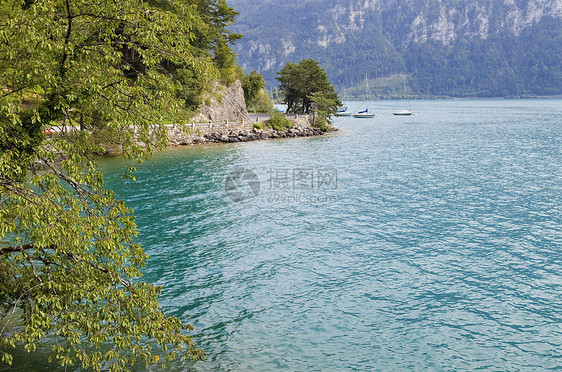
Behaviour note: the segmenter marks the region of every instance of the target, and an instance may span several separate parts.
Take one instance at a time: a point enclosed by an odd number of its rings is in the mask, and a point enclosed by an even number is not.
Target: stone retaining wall
[[[298,137],[321,135],[326,132],[310,126],[307,116],[298,116],[290,119],[294,122],[294,127],[285,131],[278,131],[270,128],[258,129],[254,128],[254,122],[245,120],[238,122],[188,124],[183,128],[176,126],[169,126],[168,132],[170,145],[174,146],[196,144],[210,142],[241,142],[268,139]]]

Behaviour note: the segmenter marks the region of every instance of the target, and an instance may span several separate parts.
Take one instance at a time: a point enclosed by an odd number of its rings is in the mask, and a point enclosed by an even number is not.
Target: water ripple
[[[209,355],[203,363],[177,362],[171,370],[292,370],[296,371],[435,370],[543,370],[562,369],[562,173],[560,100],[416,102],[417,116],[398,119],[383,110],[374,122],[341,120],[339,132],[325,137],[201,147],[166,152],[139,169],[137,180],[116,191],[137,211],[141,242],[151,257],[144,278],[163,286],[161,301],[165,310],[195,325],[195,338]],[[338,183],[329,202],[271,202],[268,186],[269,170],[294,168],[337,169]],[[251,168],[262,181],[258,199],[232,204],[225,195],[223,180],[232,169]],[[304,196],[317,196],[318,190],[310,190]]]

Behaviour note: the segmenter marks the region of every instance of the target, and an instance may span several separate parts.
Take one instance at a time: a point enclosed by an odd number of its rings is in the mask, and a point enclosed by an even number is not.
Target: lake
[[[161,303],[166,312],[194,325],[193,337],[208,355],[204,362],[173,362],[169,370],[305,371],[430,370],[562,370],[562,99],[488,100],[412,101],[413,117],[394,117],[391,112],[407,105],[399,101],[372,102],[369,109],[378,115],[373,119],[337,118],[333,123],[340,130],[324,136],[218,145],[200,145],[166,150],[138,168],[137,181],[122,181],[123,160],[105,158],[106,183],[136,211],[140,242],[151,257],[143,279],[162,286]],[[352,112],[364,103],[348,102]]]
[[[136,182],[122,183],[120,161],[107,161],[107,183],[136,210],[141,242],[151,258],[144,279],[163,286],[161,301],[166,311],[195,326],[194,338],[209,356],[205,362],[173,364],[171,369],[218,370],[340,370],[525,370],[562,369],[562,100],[465,100],[412,102],[413,117],[393,117],[391,112],[405,105],[397,101],[370,102],[370,110],[378,114],[374,119],[338,118],[334,123],[339,131],[319,137],[170,149],[139,168]],[[349,102],[352,111],[364,104]]]

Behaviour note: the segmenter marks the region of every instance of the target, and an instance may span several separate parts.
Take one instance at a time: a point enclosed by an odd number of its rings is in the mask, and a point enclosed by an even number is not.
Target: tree
[[[227,85],[231,85],[237,78],[237,65],[235,61],[235,54],[228,45],[233,43],[243,36],[232,32],[227,28],[235,22],[235,18],[238,14],[234,9],[228,6],[226,0],[189,0],[188,2],[194,5],[200,14],[205,23],[209,25],[207,28],[194,31],[194,44],[198,46],[205,54],[210,51],[219,70],[222,81]]]
[[[248,111],[253,112],[269,113],[273,111],[273,102],[269,96],[269,95],[265,88],[259,91],[256,97],[252,100],[248,106]]]
[[[222,82],[229,86],[237,80],[237,65],[235,61],[236,54],[232,50],[227,44],[225,40],[220,40],[214,50],[213,60],[215,64],[219,70]]]
[[[333,87],[328,80],[327,75],[315,60],[309,59],[304,59],[297,64],[291,63],[287,63],[283,69],[277,73],[280,84],[280,91],[285,97],[287,105],[287,112],[309,114],[314,105],[320,114],[318,124],[323,124],[328,120],[330,116],[336,113],[338,107],[341,103]]]
[[[313,125],[323,129],[328,129],[331,122],[331,117],[336,113],[338,109],[342,104],[335,92],[329,92],[327,93],[318,91],[311,95],[311,100],[313,103],[314,112],[315,116],[314,118]]]
[[[273,104],[265,89],[265,82],[262,76],[254,70],[249,74],[242,77],[242,87],[244,91],[244,96],[246,104],[249,110],[255,111],[268,112],[272,110]]]
[[[246,102],[249,103],[254,100],[260,91],[265,88],[265,82],[263,78],[260,74],[253,70],[250,74],[244,76],[242,80],[242,87],[244,91],[244,97]]]
[[[0,9],[0,361],[11,364],[11,350],[18,345],[31,352],[49,335],[53,359],[63,366],[79,364],[98,371],[103,363],[115,372],[139,361],[150,364],[177,356],[199,358],[203,355],[186,333],[191,327],[163,313],[158,304],[159,287],[140,281],[140,269],[149,258],[134,241],[137,232],[132,211],[103,185],[103,177],[92,154],[101,152],[100,131],[104,132],[127,158],[139,162],[150,155],[155,147],[165,146],[167,132],[164,123],[183,121],[184,103],[177,95],[178,84],[163,65],[168,63],[187,68],[202,76],[217,76],[209,52],[206,57],[193,42],[195,34],[204,34],[212,25],[188,2],[171,0],[167,1],[3,0]],[[124,176],[134,178],[132,164]],[[94,122],[104,123],[101,130]]]

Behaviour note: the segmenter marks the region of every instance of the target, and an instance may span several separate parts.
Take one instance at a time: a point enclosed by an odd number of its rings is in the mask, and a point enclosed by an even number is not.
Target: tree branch
[[[0,256],[1,256],[9,254],[16,252],[23,252],[27,250],[34,249],[35,247],[34,245],[30,244],[26,244],[22,245],[13,247],[7,247],[0,249]]]
[[[114,282],[116,282],[115,278],[112,272],[106,268],[94,262],[84,260],[75,254],[71,253],[67,253],[66,256],[71,258],[77,262],[83,262],[87,264],[93,268],[110,276]],[[25,252],[25,251],[37,248],[34,244],[25,244],[19,246],[7,247],[0,249],[0,256],[6,255],[17,252]],[[120,275],[116,275],[118,280],[123,286],[130,288],[132,285],[130,281]],[[30,257],[28,258],[36,259],[45,263],[48,261],[38,257]],[[55,250],[56,246],[48,247]],[[52,261],[47,263],[52,264]]]

